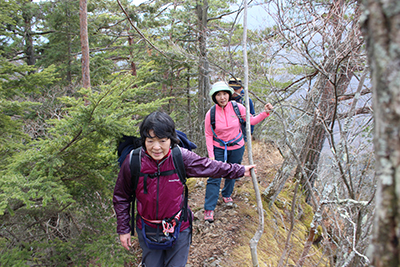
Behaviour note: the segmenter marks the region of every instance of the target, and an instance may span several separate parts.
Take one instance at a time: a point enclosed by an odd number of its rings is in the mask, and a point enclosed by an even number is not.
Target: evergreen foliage
[[[116,264],[115,260],[101,255],[100,251],[110,251],[110,246],[119,252],[120,248],[109,240],[115,239],[115,219],[109,215],[113,214],[111,201],[113,188],[118,170],[116,155],[117,140],[124,134],[129,135],[135,134],[140,118],[164,104],[168,99],[159,98],[150,103],[139,103],[140,92],[146,88],[134,86],[148,71],[147,67],[142,69],[136,78],[128,74],[114,76],[114,80],[109,84],[100,86],[95,90],[80,89],[74,97],[64,96],[59,99],[64,105],[61,118],[47,120],[46,123],[49,127],[47,136],[32,141],[9,159],[5,170],[0,172],[0,212],[3,217],[11,219],[3,236],[7,236],[8,241],[2,251],[2,255],[12,255],[6,261],[11,261],[15,253],[22,253],[27,248],[36,255],[32,260],[37,264],[53,265],[70,257],[70,262],[77,264],[96,260]],[[43,222],[51,220],[54,229],[43,229]],[[32,239],[29,247],[22,243],[27,241],[22,235],[29,235]],[[46,244],[50,239],[51,249]],[[15,246],[22,248],[15,251]],[[77,254],[71,251],[82,251]],[[138,120],[131,119],[138,116]]]

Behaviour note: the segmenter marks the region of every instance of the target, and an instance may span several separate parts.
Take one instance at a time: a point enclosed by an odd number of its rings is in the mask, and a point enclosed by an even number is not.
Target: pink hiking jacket
[[[227,105],[223,108],[216,104],[215,119],[215,133],[217,134],[218,138],[224,141],[228,141],[233,139],[238,136],[241,131],[241,126],[239,120],[234,111],[231,101],[229,101]],[[205,130],[206,142],[208,154],[210,158],[214,158],[214,146],[223,149],[226,147],[220,145],[217,141],[213,140],[213,135],[210,117],[210,110],[206,113],[205,122]],[[269,116],[269,113],[262,112],[256,116],[250,116],[250,124],[255,125],[262,121]],[[226,150],[235,150],[240,148],[245,145],[243,139],[238,142],[238,145],[232,146],[228,146]],[[239,110],[242,115],[243,120],[246,121],[246,108],[242,104],[238,103]]]

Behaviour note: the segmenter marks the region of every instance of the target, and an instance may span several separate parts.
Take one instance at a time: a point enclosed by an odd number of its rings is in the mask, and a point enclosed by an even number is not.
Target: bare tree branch
[[[120,7],[126,16],[128,20],[131,25],[142,38],[152,47],[157,51],[159,52],[165,57],[171,60],[172,60],[171,58],[167,56],[164,52],[160,50],[147,39],[143,34],[133,23],[125,9],[123,7],[119,0],[117,0],[118,3]]]

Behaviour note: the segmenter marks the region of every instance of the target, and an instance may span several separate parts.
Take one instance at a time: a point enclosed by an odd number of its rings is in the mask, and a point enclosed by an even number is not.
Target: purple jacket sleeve
[[[195,153],[183,148],[181,148],[184,164],[186,168],[186,172],[188,177],[201,177],[224,178],[233,179],[238,178],[243,176],[245,171],[245,167],[241,165],[237,164],[226,163],[219,161],[209,159],[205,157],[201,157]]]
[[[130,232],[130,218],[131,220],[130,211],[133,193],[133,188],[130,171],[129,164],[129,160],[130,156],[128,155],[121,166],[120,170],[114,190],[113,200],[114,208],[117,218],[117,234],[125,234]]]

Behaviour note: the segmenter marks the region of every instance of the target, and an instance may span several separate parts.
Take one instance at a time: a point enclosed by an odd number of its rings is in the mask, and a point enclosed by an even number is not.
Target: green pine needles
[[[39,138],[25,141],[14,147],[15,151],[2,160],[2,168],[0,172],[0,216],[2,224],[0,242],[1,262],[11,266],[33,264],[53,266],[82,265],[89,263],[101,263],[105,266],[122,266],[128,255],[118,243],[115,227],[115,221],[111,198],[118,171],[117,157],[116,153],[117,141],[122,135],[137,135],[137,128],[143,116],[157,109],[170,99],[166,98],[159,99],[155,97],[144,103],[142,95],[151,84],[145,84],[141,79],[149,70],[144,67],[137,76],[116,74],[112,82],[90,89],[81,89],[72,96],[64,96],[58,99],[61,109],[58,116],[45,121],[46,129],[44,135]],[[2,149],[6,142],[2,140]],[[8,136],[13,136],[9,131]],[[108,255],[103,255],[106,250]]]

